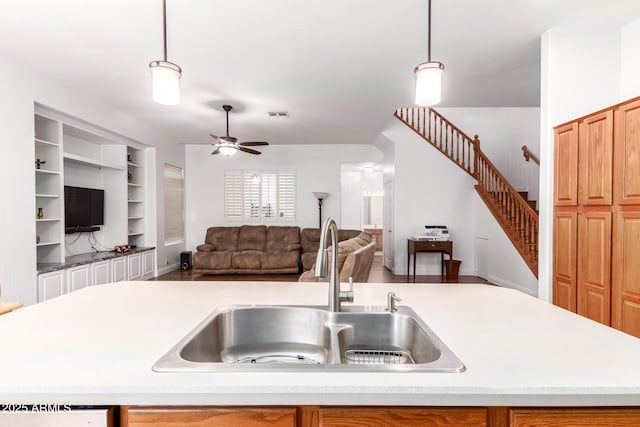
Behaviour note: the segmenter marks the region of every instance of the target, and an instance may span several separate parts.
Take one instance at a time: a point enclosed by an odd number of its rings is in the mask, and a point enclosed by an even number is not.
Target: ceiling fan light
[[[444,68],[443,64],[439,62],[425,62],[415,67],[414,72],[416,81],[415,92],[415,104],[422,106],[432,106],[437,104],[441,101],[442,95],[442,80]]]
[[[219,149],[220,153],[226,156],[230,156],[235,154],[237,152],[236,148],[229,146],[223,145],[219,147]]]
[[[149,65],[149,69],[152,75],[153,100],[158,103],[165,105],[177,105],[180,101],[180,88],[181,68],[177,65],[173,63],[165,61],[152,61]]]

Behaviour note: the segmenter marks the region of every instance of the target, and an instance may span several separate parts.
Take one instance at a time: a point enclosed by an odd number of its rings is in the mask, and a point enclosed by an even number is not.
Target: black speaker
[[[190,251],[182,251],[180,255],[180,261],[181,269],[184,270],[190,270],[192,267],[192,252]]]

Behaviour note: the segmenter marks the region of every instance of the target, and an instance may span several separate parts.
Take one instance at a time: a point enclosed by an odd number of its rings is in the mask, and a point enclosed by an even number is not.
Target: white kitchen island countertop
[[[299,405],[303,404],[507,406],[640,406],[640,340],[591,321],[514,290],[479,284],[355,284],[356,305],[385,305],[387,291],[393,291],[404,300],[401,304],[410,306],[466,365],[465,373],[334,373],[312,372],[157,373],[151,370],[153,364],[218,306],[234,304],[326,304],[327,284],[309,283],[241,282],[123,282],[84,289],[0,316],[0,403],[57,403],[75,405],[179,404],[204,405]]]

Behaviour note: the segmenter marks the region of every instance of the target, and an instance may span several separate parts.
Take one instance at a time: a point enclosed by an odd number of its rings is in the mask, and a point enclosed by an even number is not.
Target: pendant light
[[[430,106],[438,104],[441,100],[442,94],[442,80],[444,68],[444,64],[435,61],[431,61],[431,0],[428,0],[428,55],[427,62],[422,63],[415,67],[414,72],[416,83],[416,87],[415,104],[422,106]]]
[[[167,61],[167,36],[166,13],[166,0],[163,0],[163,30],[164,52],[164,59],[161,61],[153,61],[149,63],[149,67],[152,77],[153,100],[158,103],[166,105],[177,105],[180,101],[180,88],[181,68],[176,64]]]

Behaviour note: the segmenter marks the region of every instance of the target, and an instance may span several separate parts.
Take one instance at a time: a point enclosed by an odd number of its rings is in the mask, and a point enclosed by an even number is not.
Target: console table
[[[445,253],[449,255],[449,260],[452,260],[452,249],[453,241],[439,241],[417,240],[409,238],[407,244],[407,277],[409,277],[411,256],[413,254],[413,279],[415,282],[416,260],[416,254],[419,252],[439,252],[441,257],[441,275],[444,275],[444,255]]]

